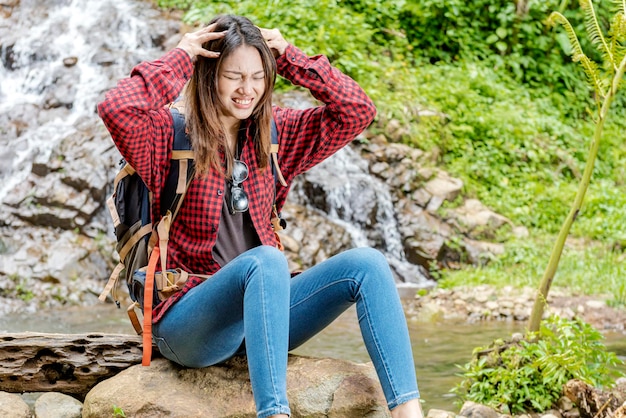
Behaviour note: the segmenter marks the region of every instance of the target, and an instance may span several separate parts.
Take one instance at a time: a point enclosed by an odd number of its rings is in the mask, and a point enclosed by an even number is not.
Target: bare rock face
[[[124,411],[126,416],[141,417],[166,416],[173,417],[255,417],[255,407],[245,358],[234,358],[223,364],[201,369],[188,369],[180,367],[165,359],[155,359],[150,367],[134,366],[97,385],[88,393],[83,406],[83,418],[111,416],[114,407]],[[293,417],[369,417],[390,417],[381,388],[371,364],[358,364],[342,360],[309,358],[300,356],[290,356],[288,364],[287,387]]]

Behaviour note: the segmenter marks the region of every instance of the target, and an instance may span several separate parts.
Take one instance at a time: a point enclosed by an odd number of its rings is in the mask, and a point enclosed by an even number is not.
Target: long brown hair
[[[222,15],[214,18],[209,24],[217,23],[215,32],[227,31],[223,38],[207,42],[202,46],[208,50],[221,52],[220,57],[215,59],[198,56],[195,65],[194,72],[187,86],[185,94],[186,103],[185,110],[187,127],[196,158],[196,172],[200,175],[207,174],[211,167],[229,177],[232,173],[233,152],[226,144],[225,129],[219,118],[218,110],[219,100],[217,93],[218,71],[224,59],[241,46],[252,46],[259,52],[265,74],[265,91],[250,117],[253,123],[252,131],[255,135],[255,150],[259,168],[262,169],[268,166],[271,141],[270,127],[272,115],[271,97],[276,77],[276,62],[259,29],[248,18],[231,15]],[[224,151],[226,163],[225,169],[221,165],[220,151]]]

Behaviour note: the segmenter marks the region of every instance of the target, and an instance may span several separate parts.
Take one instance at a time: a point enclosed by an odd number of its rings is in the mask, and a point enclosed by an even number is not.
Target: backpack
[[[120,305],[117,295],[117,288],[121,278],[126,282],[132,303],[127,310],[131,322],[136,332],[143,337],[143,365],[150,365],[152,343],[151,339],[152,307],[182,289],[190,274],[180,269],[166,269],[169,228],[181,206],[188,187],[195,174],[194,156],[189,138],[185,131],[185,119],[183,114],[179,112],[174,104],[170,108],[174,123],[174,141],[170,167],[162,193],[160,219],[154,223],[152,219],[152,194],[134,168],[123,160],[119,163],[123,166],[115,177],[113,193],[106,202],[113,221],[117,241],[116,250],[119,256],[119,260],[99,298],[103,302],[110,292],[119,309]],[[275,122],[272,118],[270,159],[275,182],[286,184],[278,165],[278,140]],[[276,186],[271,221],[281,251],[283,247],[276,233],[287,225],[280,217],[276,207]],[[137,316],[136,309],[143,310],[143,328]],[[156,271],[156,267],[160,259],[162,271]]]

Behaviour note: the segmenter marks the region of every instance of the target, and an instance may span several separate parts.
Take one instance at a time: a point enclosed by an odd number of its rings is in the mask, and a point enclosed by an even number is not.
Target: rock
[[[572,409],[572,410],[564,412],[562,415],[563,415],[563,418],[580,418],[581,415],[579,410],[577,409]]]
[[[499,243],[494,243],[474,240],[467,238],[463,238],[463,247],[469,261],[474,265],[485,265],[491,260],[504,253],[504,245]]]
[[[599,300],[588,300],[590,301],[585,302],[585,304],[588,308],[593,309],[601,309],[605,307],[606,305],[607,304],[603,301]]]
[[[7,418],[30,418],[31,414],[30,410],[27,404],[17,395],[5,392],[0,392],[0,416]]]
[[[500,414],[492,408],[469,401],[466,401],[463,405],[459,414],[460,416],[470,418],[500,418]]]
[[[572,400],[565,396],[561,396],[563,397],[560,397],[556,404],[559,410],[563,412],[572,410],[574,408],[574,404]]]
[[[82,414],[82,403],[70,396],[54,392],[50,392],[40,396],[35,403],[35,418],[81,418]]]
[[[626,402],[624,402],[624,404],[617,409],[616,410],[614,413],[614,414],[613,418],[625,418],[626,416]]]
[[[416,320],[423,322],[436,323],[444,318],[444,311],[441,306],[434,302],[430,302],[422,305],[421,308],[416,316]]]
[[[83,418],[110,416],[114,405],[128,416],[139,417],[167,416],[172,417],[206,417],[209,410],[213,416],[255,417],[255,408],[245,359],[238,357],[219,365],[200,369],[186,369],[164,359],[155,359],[150,367],[134,366],[109,379],[98,384],[90,391],[85,399],[83,410]],[[361,364],[331,359],[319,359],[297,356],[289,356],[287,382],[290,405],[294,417],[315,417],[330,416],[338,418],[367,417],[390,417],[381,388],[371,364]]]
[[[618,385],[611,391],[606,391],[592,386],[579,379],[572,379],[565,384],[563,388],[563,394],[579,407],[580,416],[584,418],[613,418],[614,412],[626,402],[626,391]]]
[[[456,219],[462,231],[469,234],[473,237],[482,233],[486,230],[492,231],[496,230],[506,224],[510,224],[512,222],[505,217],[494,212],[488,208],[479,201],[475,199],[467,199],[461,207],[450,211],[450,215]]]
[[[448,411],[436,409],[435,410],[434,408],[429,410],[427,415],[426,418],[455,418],[457,415],[454,413]]]
[[[463,187],[463,181],[459,179],[453,178],[444,172],[439,172],[435,178],[426,183],[425,188],[433,197],[440,197],[443,202],[445,200],[450,201],[454,201],[459,194],[460,194]],[[429,210],[435,210],[439,207],[435,207]]]

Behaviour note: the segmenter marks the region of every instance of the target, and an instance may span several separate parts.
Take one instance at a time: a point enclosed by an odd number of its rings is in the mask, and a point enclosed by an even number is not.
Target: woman
[[[153,337],[163,356],[186,367],[204,367],[218,363],[238,354],[246,354],[258,417],[288,417],[290,412],[286,395],[287,352],[301,345],[355,303],[365,344],[374,363],[393,417],[422,417],[408,331],[391,272],[382,254],[370,248],[348,250],[292,278],[270,222],[274,198],[280,210],[290,187],[276,187],[269,159],[271,119],[275,120],[278,132],[280,169],[289,186],[296,175],[306,171],[349,143],[370,124],[376,114],[373,103],[356,83],[331,65],[324,56],[309,57],[285,40],[278,30],[259,29],[243,16],[219,16],[205,28],[185,35],[175,49],[156,61],[138,64],[129,78],[121,81],[97,108],[123,157],[136,169],[153,194],[153,214],[159,214],[160,195],[168,172],[173,138],[173,119],[167,107],[185,88],[183,103],[187,131],[195,154],[196,174],[170,231],[168,267],[211,276],[208,280],[192,276],[181,291],[155,307]],[[325,105],[305,110],[285,109],[272,106],[271,99],[276,73],[307,89]]]

